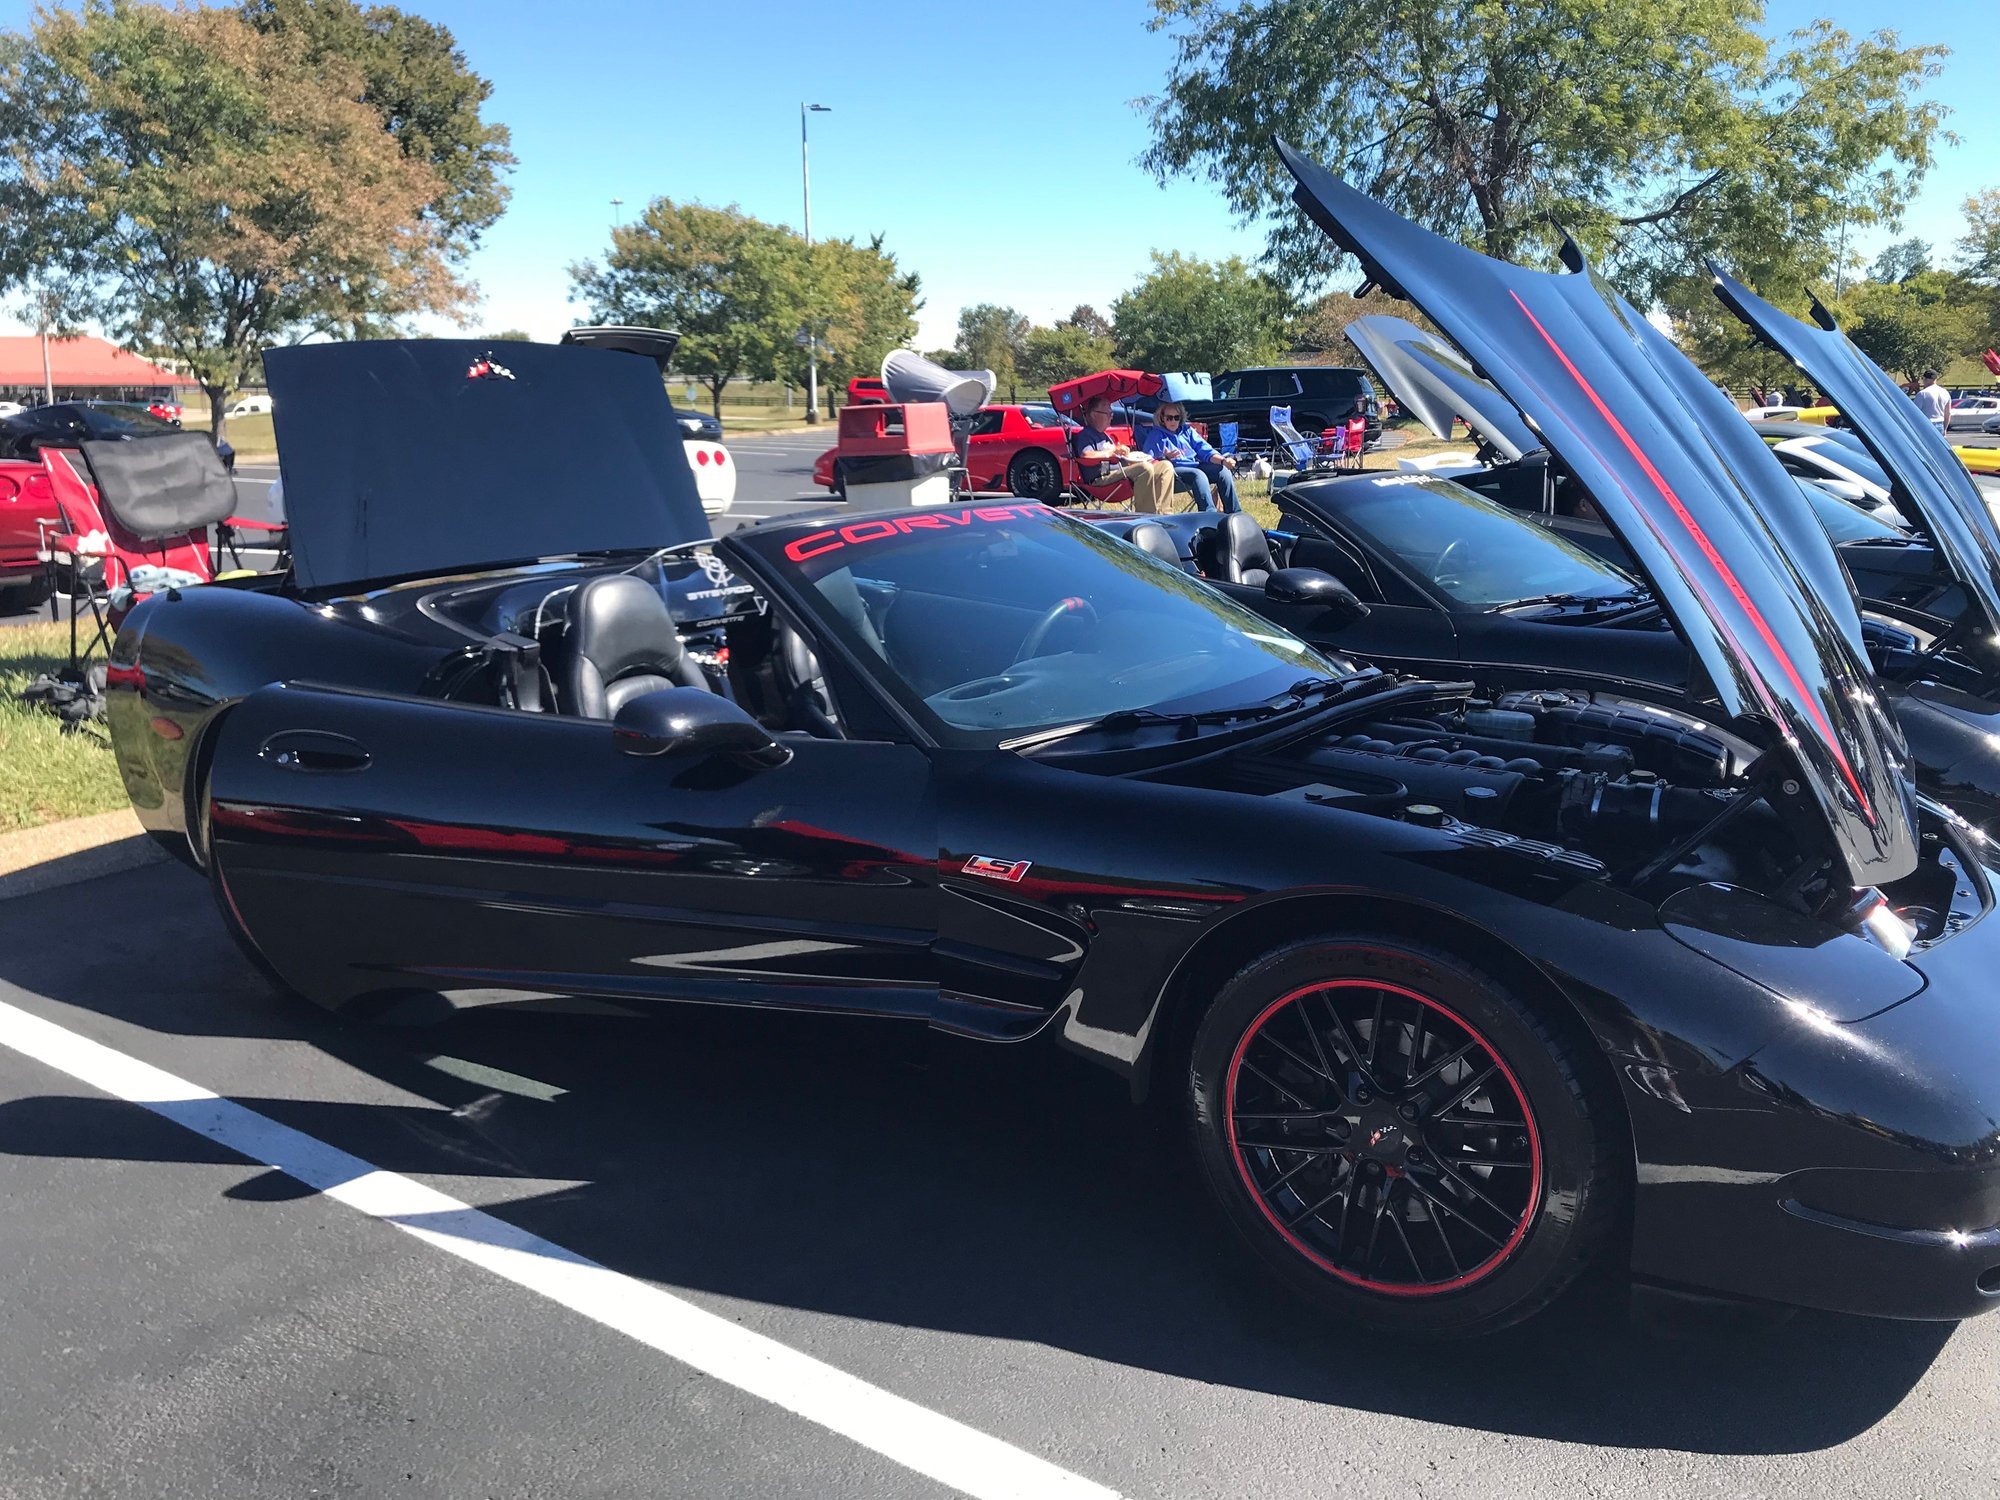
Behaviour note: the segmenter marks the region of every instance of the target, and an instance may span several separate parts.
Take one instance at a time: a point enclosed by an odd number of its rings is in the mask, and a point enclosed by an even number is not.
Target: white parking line
[[[1115,1492],[997,1439],[857,1378],[641,1280],[632,1279],[407,1177],[383,1169],[148,1064],[5,1002],[0,1002],[0,1043],[115,1098],[137,1105],[295,1179],[332,1199],[589,1318],[713,1377],[782,1408],[978,1500],[1118,1500]]]

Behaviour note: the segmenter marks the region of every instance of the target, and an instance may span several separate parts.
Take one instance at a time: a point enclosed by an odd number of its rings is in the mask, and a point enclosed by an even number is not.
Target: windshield
[[[1371,483],[1331,485],[1314,491],[1315,503],[1392,555],[1457,609],[1484,610],[1522,600],[1554,595],[1593,598],[1629,595],[1640,586],[1634,577],[1565,538],[1450,480],[1400,476]]]
[[[824,530],[794,530],[742,539],[807,591],[821,627],[844,642],[898,701],[944,744],[994,744],[1034,731],[1140,708],[1178,714],[1241,707],[1278,696],[1307,677],[1348,677],[1354,666],[1321,653],[1191,577],[1109,534],[1032,504],[1003,504],[891,513]]]
[[[86,426],[93,434],[101,436],[148,436],[181,431],[180,425],[162,419],[139,407],[120,407],[95,406],[84,408]]]
[[[1818,485],[1795,477],[1794,482],[1807,498],[1822,526],[1836,545],[1858,541],[1909,540],[1909,533],[1876,518],[1854,504],[1829,493]]]
[[[1887,498],[1892,488],[1890,478],[1857,438],[1850,442],[1829,436],[1792,438],[1780,446],[1780,451],[1795,453],[1832,477],[1857,480],[1879,491],[1879,498]]]

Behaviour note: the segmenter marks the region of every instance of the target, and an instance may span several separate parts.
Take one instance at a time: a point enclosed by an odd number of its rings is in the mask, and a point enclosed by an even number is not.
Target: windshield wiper
[[[1573,593],[1552,593],[1518,599],[1491,606],[1491,612],[1504,612],[1517,609],[1540,606],[1578,606],[1594,608],[1633,604],[1649,598],[1647,591],[1640,588],[1619,593],[1603,595],[1581,595]]]
[[[1306,677],[1269,699],[1250,704],[1209,710],[1165,712],[1147,707],[1116,710],[1091,720],[1030,733],[1001,743],[999,749],[1040,749],[1094,732],[1115,732],[1146,727],[1172,726],[1180,731],[1176,738],[1191,738],[1201,726],[1260,721],[1292,712],[1317,699],[1341,699],[1396,680],[1372,667],[1347,678]]]

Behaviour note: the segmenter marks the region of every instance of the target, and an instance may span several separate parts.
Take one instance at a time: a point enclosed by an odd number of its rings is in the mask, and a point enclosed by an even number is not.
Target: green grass
[[[268,412],[228,418],[225,423],[224,435],[237,452],[240,462],[275,456],[277,449],[271,416]],[[185,409],[182,422],[185,429],[207,431],[210,425],[209,414],[205,407],[190,406]]]
[[[101,724],[88,725],[76,732],[63,733],[58,719],[39,706],[22,703],[16,694],[37,675],[56,670],[67,662],[68,625],[45,623],[0,629],[0,831],[115,810],[127,802],[108,736]]]

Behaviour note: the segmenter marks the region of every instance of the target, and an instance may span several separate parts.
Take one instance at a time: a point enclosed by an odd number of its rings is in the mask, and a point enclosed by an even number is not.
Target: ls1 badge
[[[962,873],[1009,883],[1019,883],[1031,867],[1032,862],[1024,860],[1009,861],[987,856],[971,856],[962,867]]]

